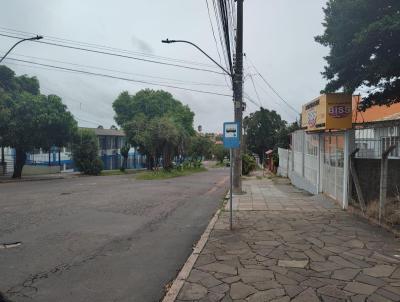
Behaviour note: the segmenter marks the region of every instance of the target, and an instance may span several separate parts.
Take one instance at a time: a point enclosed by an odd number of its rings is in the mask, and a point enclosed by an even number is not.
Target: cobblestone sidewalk
[[[310,302],[317,301],[400,301],[400,242],[391,234],[341,210],[332,201],[319,197],[313,197],[294,188],[283,179],[265,179],[248,179],[244,184],[246,195],[236,197],[234,201],[234,232],[229,231],[229,212],[223,211],[218,220],[205,247],[201,253],[179,294],[177,301],[193,301],[254,302],[273,301],[277,302],[298,301]]]

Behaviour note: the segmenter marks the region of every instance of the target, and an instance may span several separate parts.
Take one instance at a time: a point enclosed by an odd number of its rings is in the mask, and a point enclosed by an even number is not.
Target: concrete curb
[[[192,253],[189,257],[168,291],[161,302],[174,302],[176,299],[179,293],[190,273],[194,265],[203,249],[218,218],[221,211],[219,208],[209,223],[205,231],[202,235],[200,239],[197,243]]]

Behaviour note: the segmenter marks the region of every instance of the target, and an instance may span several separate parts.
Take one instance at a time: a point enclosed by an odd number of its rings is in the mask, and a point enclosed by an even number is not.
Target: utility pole
[[[237,0],[237,17],[236,40],[236,58],[235,62],[233,79],[234,95],[234,112],[235,122],[240,122],[239,132],[240,144],[240,148],[234,150],[233,155],[234,162],[233,169],[233,189],[234,193],[242,193],[242,183],[241,179],[242,171],[242,159],[243,137],[243,123],[242,125],[243,117],[243,0]]]

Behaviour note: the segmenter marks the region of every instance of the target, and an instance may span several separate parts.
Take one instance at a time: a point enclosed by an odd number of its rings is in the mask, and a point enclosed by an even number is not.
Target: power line
[[[213,24],[211,16],[210,9],[208,2],[208,0],[205,0],[207,8],[208,15],[211,29],[217,52],[219,59],[220,64],[222,64],[221,54],[220,53],[217,41]],[[226,82],[229,87],[227,80],[226,81],[226,76],[224,76]]]
[[[45,35],[46,40],[57,42],[62,42],[62,43],[78,45],[93,48],[104,49],[110,51],[138,55],[146,57],[155,58],[170,61],[184,63],[201,66],[215,68],[215,66],[209,64],[192,61],[173,58],[163,56],[159,56],[152,54],[121,49],[104,45],[92,43],[78,41],[74,40],[61,38],[53,36]],[[0,27],[0,32],[2,32],[14,35],[19,34],[17,35],[23,34],[21,35],[31,36],[36,34],[28,32],[12,29],[4,27]]]
[[[38,57],[24,55],[13,53],[14,56],[23,57],[27,58],[40,60],[59,63],[66,64],[73,66],[88,68],[106,71],[109,71],[122,74],[126,74],[136,76],[146,77],[155,79],[159,79],[171,81],[173,81],[176,83],[166,83],[158,82],[156,83],[163,84],[175,84],[196,85],[211,86],[222,87],[226,87],[226,85],[220,84],[211,83],[197,82],[187,81],[176,79],[161,77],[147,75],[143,74],[126,72],[113,69],[103,68],[95,66],[85,65],[68,62],[59,60],[56,60]]]
[[[43,41],[31,41],[33,42],[42,44],[71,49],[77,50],[94,53],[112,56],[130,59],[145,62],[157,64],[169,66],[182,68],[192,70],[208,72],[216,74],[224,74],[224,73],[217,71],[215,71],[208,69],[193,67],[177,64],[169,63],[153,60],[140,58],[132,56],[125,55],[114,53],[103,51],[90,49],[86,48],[67,45],[62,44]],[[4,36],[10,38],[21,39],[21,37],[19,37],[3,34],[0,33],[0,36]]]
[[[230,97],[232,95],[215,92],[186,88],[172,85],[152,83],[147,81],[137,80],[121,77],[110,75],[105,74],[86,71],[63,67],[47,64],[40,63],[24,60],[7,57],[6,60],[10,60],[20,62],[32,64],[40,66],[48,67],[65,71],[70,71],[84,74],[89,75],[109,78],[127,81],[137,83],[159,86],[170,88],[178,89],[182,90],[195,92],[214,95]]]
[[[264,77],[258,70],[252,62],[246,55],[246,58],[250,63],[256,72],[257,74],[269,88],[273,91],[275,95],[277,95],[279,99],[283,102],[291,109],[297,114],[300,114],[293,106],[289,104],[289,102],[284,99],[277,91]]]
[[[251,74],[249,75],[253,86],[255,92],[260,105],[261,108],[262,106],[262,104],[261,99],[256,88],[253,78],[253,77]]]

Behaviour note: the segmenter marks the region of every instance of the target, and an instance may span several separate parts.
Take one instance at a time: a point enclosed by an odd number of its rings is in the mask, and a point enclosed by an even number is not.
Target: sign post
[[[223,125],[223,140],[224,148],[230,149],[230,231],[233,227],[233,207],[232,209],[233,203],[232,199],[233,197],[233,160],[232,161],[233,154],[233,149],[240,148],[240,139],[239,135],[240,123],[238,122],[225,122]]]

